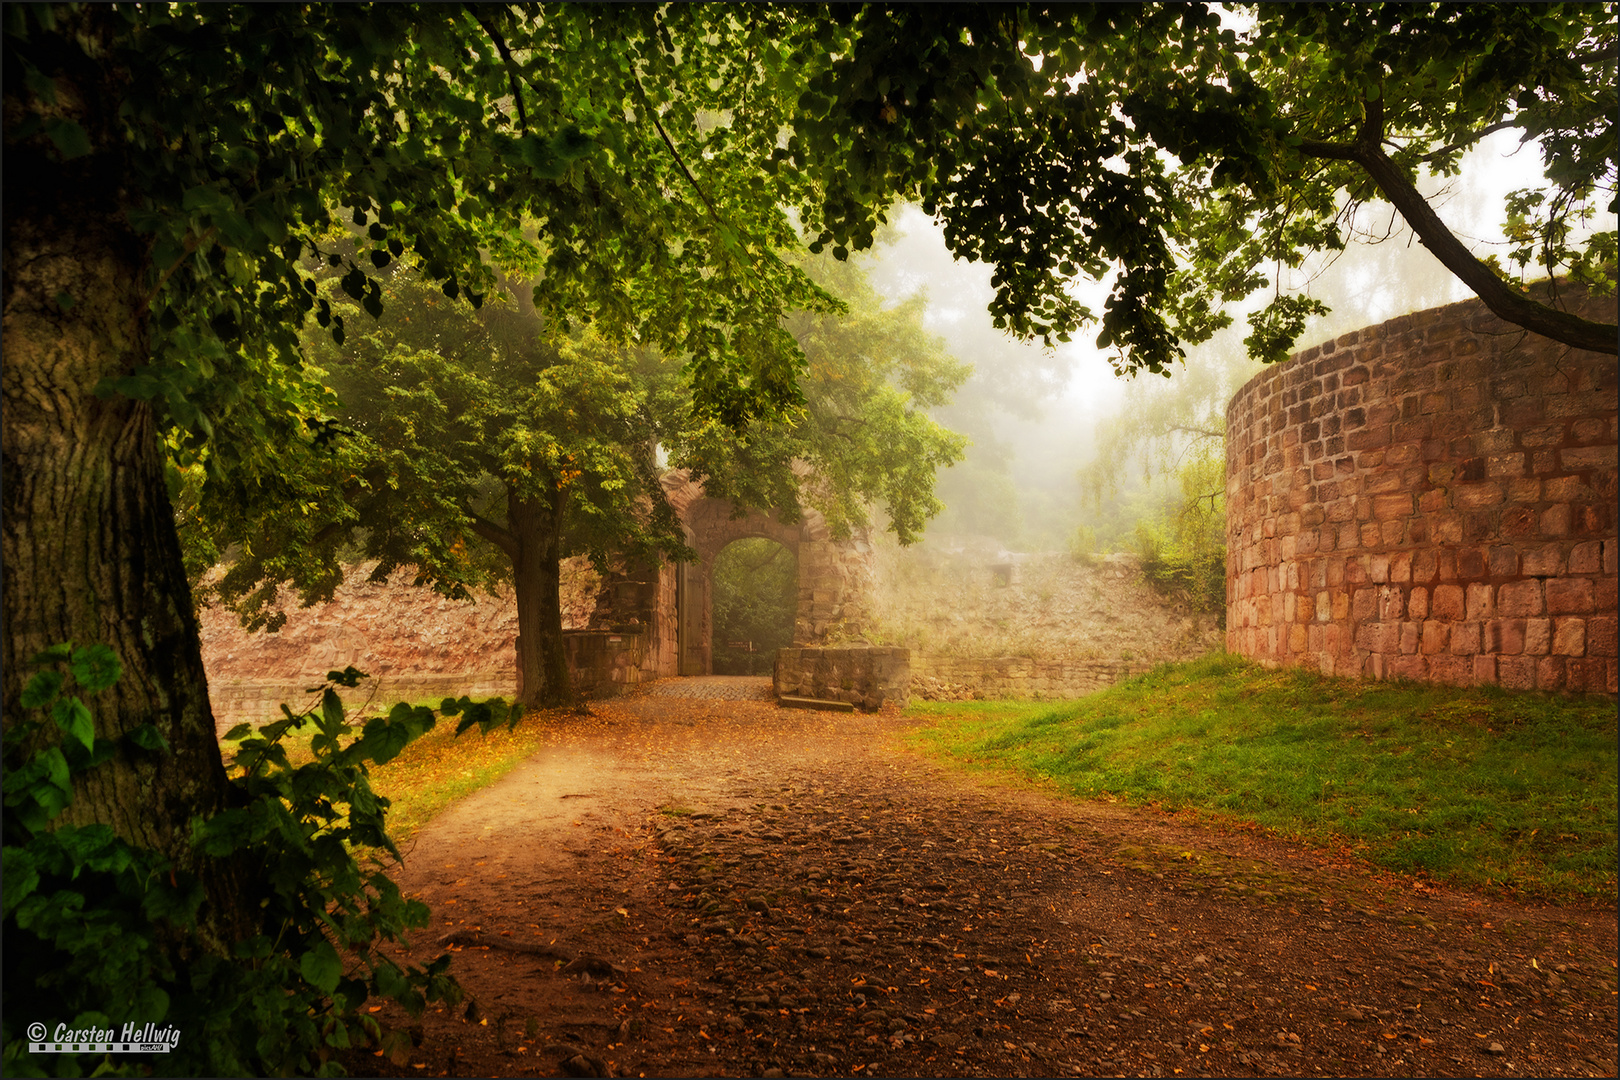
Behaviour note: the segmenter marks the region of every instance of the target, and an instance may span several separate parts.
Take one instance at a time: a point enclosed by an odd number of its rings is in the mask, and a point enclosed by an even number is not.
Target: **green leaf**
[[[28,849],[7,844],[0,854],[0,882],[3,886],[3,905],[5,913],[8,917],[19,903],[34,892],[39,882],[34,856]]]
[[[342,963],[330,942],[322,939],[312,949],[301,956],[299,962],[300,973],[305,980],[325,994],[330,994],[336,987],[343,974]]]
[[[50,646],[31,658],[31,664],[38,665],[58,661],[67,661],[71,658],[73,647],[71,641]]]
[[[353,300],[360,301],[366,293],[367,277],[363,271],[357,267],[352,267],[350,271],[344,275],[340,282],[340,287]]]
[[[153,752],[168,752],[170,748],[168,742],[155,725],[149,723],[138,726],[129,733],[130,740],[138,747]],[[233,728],[232,732],[241,731],[245,734],[252,730],[249,724],[240,724]]]
[[[61,689],[65,676],[60,670],[49,669],[35,673],[21,695],[20,702],[23,708],[32,709],[44,707],[54,700]]]
[[[94,726],[91,713],[81,700],[75,697],[60,698],[52,708],[52,716],[57,725],[67,737],[78,740],[86,750],[92,749],[94,742]]]
[[[47,135],[55,146],[64,161],[91,154],[92,148],[88,135],[82,126],[75,121],[63,118],[53,118],[45,121],[44,128]]]
[[[327,687],[322,694],[322,717],[324,729],[330,734],[336,734],[344,725],[344,711],[341,699],[333,689]]]
[[[121,664],[115,652],[109,646],[99,643],[84,647],[74,652],[70,669],[79,687],[88,693],[99,693],[115,685],[122,672]]]

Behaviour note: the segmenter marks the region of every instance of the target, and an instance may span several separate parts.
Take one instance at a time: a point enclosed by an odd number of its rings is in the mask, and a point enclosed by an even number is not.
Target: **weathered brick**
[[[1496,586],[1488,582],[1470,583],[1466,586],[1466,612],[1465,617],[1472,620],[1487,619],[1495,616],[1495,596]]]
[[[1541,513],[1539,521],[1541,535],[1552,537],[1565,536],[1570,533],[1572,519],[1571,508],[1566,502],[1550,507]]]
[[[1494,619],[1485,624],[1486,631],[1485,636],[1484,651],[1502,655],[1518,655],[1524,653],[1526,621],[1522,619]]]
[[[1497,658],[1498,681],[1500,685],[1514,689],[1531,689],[1535,688],[1536,664],[1535,658],[1502,656]]]
[[[1482,636],[1482,628],[1485,624],[1477,622],[1458,622],[1451,625],[1450,642],[1450,652],[1455,655],[1471,655],[1481,652]]]
[[[1512,503],[1535,503],[1541,501],[1542,487],[1541,481],[1533,477],[1522,477],[1508,481],[1507,500]]]
[[[1586,620],[1573,617],[1555,619],[1553,635],[1552,651],[1555,655],[1574,657],[1584,656],[1586,651]]]
[[[1562,657],[1550,656],[1538,660],[1536,666],[1536,688],[1545,691],[1555,691],[1564,688],[1566,674],[1566,662]]]
[[[1425,654],[1433,654],[1448,650],[1450,640],[1451,624],[1436,620],[1423,621],[1422,650]]]
[[[1498,590],[1496,605],[1499,616],[1510,618],[1517,618],[1542,614],[1543,608],[1542,582],[1538,580],[1521,580],[1503,584]]]
[[[1546,543],[1530,549],[1525,552],[1522,563],[1522,573],[1526,575],[1549,577],[1564,574],[1565,564],[1563,545],[1555,543]]]
[[[1517,549],[1511,545],[1496,545],[1488,548],[1487,563],[1489,572],[1493,577],[1502,578],[1516,576],[1519,572],[1519,554]]]
[[[1615,447],[1567,447],[1558,451],[1560,466],[1568,471],[1608,467],[1613,468],[1616,463]]]
[[[1587,614],[1594,611],[1594,597],[1593,582],[1587,578],[1555,578],[1547,581],[1545,587],[1547,612],[1554,615],[1563,614]]]
[[[1466,610],[1463,586],[1446,584],[1434,587],[1430,611],[1434,618],[1453,621],[1464,619]]]
[[[1544,618],[1533,618],[1525,620],[1525,636],[1524,653],[1531,655],[1545,655],[1551,652],[1551,620]]]
[[[1429,615],[1429,590],[1423,586],[1416,586],[1411,589],[1408,598],[1408,612],[1413,619],[1426,619]]]
[[[1520,477],[1525,473],[1525,455],[1521,453],[1511,453],[1491,456],[1487,459],[1486,476],[1498,479]]]
[[[1453,506],[1463,509],[1474,509],[1501,504],[1506,497],[1502,484],[1493,481],[1483,483],[1462,485],[1454,489],[1452,495]]]
[[[1565,664],[1566,676],[1566,689],[1579,692],[1596,693],[1608,693],[1608,662],[1598,658],[1569,659]]]
[[[1586,652],[1588,656],[1601,657],[1615,657],[1617,653],[1617,635],[1620,635],[1620,622],[1615,615],[1596,615],[1586,620]]]

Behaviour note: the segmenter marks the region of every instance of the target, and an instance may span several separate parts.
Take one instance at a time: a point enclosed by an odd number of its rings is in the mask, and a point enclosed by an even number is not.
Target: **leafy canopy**
[[[1513,262],[1612,291],[1613,227],[1577,240],[1574,226],[1596,209],[1615,214],[1615,5],[1259,5],[1236,8],[1232,26],[1206,4],[1175,5],[874,5],[834,9],[824,55],[801,98],[793,137],[777,157],[816,181],[817,198],[803,204],[806,224],[835,254],[868,245],[896,193],[940,216],[952,252],[996,265],[996,325],[1049,343],[1098,318],[1098,346],[1115,349],[1118,370],[1166,373],[1186,344],[1200,343],[1231,320],[1222,307],[1271,289],[1273,297],[1250,318],[1249,351],[1261,360],[1283,359],[1321,303],[1280,289],[1282,273],[1313,253],[1344,245],[1349,211],[1371,197],[1390,200],[1433,253],[1502,317],[1579,347],[1615,351],[1616,331],[1535,303],[1461,245],[1416,191],[1417,175],[1454,173],[1463,151],[1489,132],[1510,126],[1540,147],[1547,183],[1542,193],[1517,192],[1507,203]],[[1100,317],[1075,299],[1067,285],[1080,274],[1112,283]]]

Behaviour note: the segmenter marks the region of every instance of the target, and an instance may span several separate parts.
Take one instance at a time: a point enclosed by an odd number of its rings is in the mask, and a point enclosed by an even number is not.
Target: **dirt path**
[[[452,948],[455,973],[479,1003],[473,1014],[429,1013],[415,1057],[399,1069],[371,1055],[349,1065],[395,1075],[1466,1075],[1614,1075],[1616,1070],[1616,915],[1614,909],[1532,908],[1436,890],[1335,857],[1259,837],[1186,826],[1163,816],[1058,801],[1039,793],[980,784],[906,751],[896,738],[915,722],[896,717],[797,712],[752,699],[757,682],[680,680],[662,693],[591,705],[593,716],[559,724],[547,748],[506,779],[445,812],[411,845],[400,884],[432,905],[435,925],[417,938],[414,962]]]

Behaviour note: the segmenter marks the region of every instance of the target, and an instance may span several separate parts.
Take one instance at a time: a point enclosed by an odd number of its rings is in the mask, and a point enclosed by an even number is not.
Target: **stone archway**
[[[793,637],[794,646],[811,646],[860,636],[865,626],[873,566],[869,533],[863,529],[842,540],[835,540],[820,513],[808,509],[797,522],[783,522],[775,512],[749,511],[738,516],[729,502],[709,498],[685,472],[672,472],[663,479],[665,492],[685,528],[687,542],[699,555],[698,561],[673,568],[675,579],[673,621],[676,631],[674,669],[667,674],[696,675],[713,673],[713,587],[715,560],[726,546],[739,539],[763,538],[782,544],[797,562],[798,594]]]

